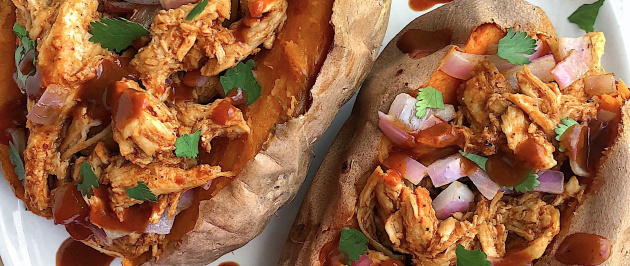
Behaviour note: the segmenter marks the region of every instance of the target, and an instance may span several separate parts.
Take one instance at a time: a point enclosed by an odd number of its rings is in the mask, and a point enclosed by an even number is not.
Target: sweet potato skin
[[[262,232],[269,220],[271,215],[294,198],[305,177],[312,155],[312,149],[315,143],[327,128],[342,105],[349,100],[368,73],[378,53],[387,25],[389,13],[390,0],[371,1],[348,0],[334,2],[331,22],[335,34],[332,45],[311,90],[312,102],[306,113],[285,123],[276,126],[274,133],[253,160],[246,164],[240,174],[226,187],[210,200],[202,201],[199,207],[199,215],[193,229],[184,235],[180,242],[167,248],[157,261],[149,261],[145,265],[203,265],[218,258],[224,254],[242,246]]]
[[[352,226],[358,194],[354,184],[366,173],[372,171],[378,162],[378,148],[383,136],[378,127],[378,111],[387,112],[395,96],[403,92],[410,92],[427,85],[446,53],[453,46],[448,46],[434,53],[419,59],[412,59],[397,48],[396,43],[406,29],[418,29],[433,31],[447,28],[453,31],[451,44],[463,47],[474,28],[486,23],[495,23],[502,28],[516,27],[520,31],[546,35],[552,40],[557,39],[555,31],[542,10],[521,0],[462,0],[454,1],[418,18],[405,27],[387,46],[377,60],[373,69],[363,86],[351,115],[338,134],[315,177],[292,227],[280,260],[280,265],[320,265],[320,252],[325,245],[338,239],[341,228]]]

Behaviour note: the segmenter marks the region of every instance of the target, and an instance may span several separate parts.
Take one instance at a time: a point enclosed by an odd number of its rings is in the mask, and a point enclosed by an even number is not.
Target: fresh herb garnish
[[[35,73],[35,68],[33,67],[30,72],[26,74],[22,73],[22,69],[20,68],[20,64],[28,52],[32,50],[34,51],[35,55],[34,55],[32,64],[35,65],[36,57],[36,45],[35,41],[31,40],[28,33],[23,26],[20,26],[16,21],[13,28],[13,31],[20,40],[20,45],[16,47],[15,54],[15,62],[17,70],[16,73],[17,77],[21,84],[19,84],[21,88],[25,87],[25,84],[27,77]]]
[[[177,138],[175,144],[176,148],[175,153],[177,157],[196,158],[199,152],[198,147],[199,142],[200,138],[200,130],[198,130],[191,134],[185,134]]]
[[[201,14],[206,7],[208,3],[208,0],[201,0],[201,1],[197,3],[197,4],[189,13],[186,18],[186,20],[191,20],[198,16],[200,14]]]
[[[526,193],[528,191],[532,191],[536,187],[540,185],[540,183],[538,180],[538,175],[533,173],[534,172],[529,172],[527,178],[522,182],[518,185],[514,187],[504,187],[507,189],[515,191],[522,193]]]
[[[487,260],[487,255],[483,251],[479,250],[467,250],[463,245],[459,244],[457,245],[456,250],[457,266],[489,266],[493,264]]]
[[[485,166],[488,159],[485,157],[478,155],[470,153],[467,153],[461,150],[459,152],[461,155],[475,163],[485,171],[486,171],[486,167]]]
[[[9,154],[9,158],[12,164],[15,166],[14,171],[18,177],[18,179],[22,181],[22,185],[26,184],[25,183],[25,170],[23,162],[21,158],[20,153],[15,146],[12,141],[9,141],[10,148],[8,152]]]
[[[129,188],[126,189],[126,192],[129,197],[140,201],[148,201],[157,202],[157,198],[155,194],[151,192],[151,191],[146,184],[142,181],[138,181],[137,186]]]
[[[556,138],[557,141],[560,141],[561,137],[566,131],[568,128],[574,125],[578,124],[576,121],[571,118],[564,118],[566,119],[562,119],[561,122],[555,130],[554,130],[557,135]]]
[[[442,92],[428,85],[425,89],[420,89],[416,98],[417,99],[416,106],[416,116],[419,118],[423,118],[426,114],[426,108],[433,108],[444,109],[444,105]]]
[[[514,32],[513,28],[509,28],[506,36],[501,39],[498,44],[498,48],[497,55],[498,56],[508,61],[512,64],[517,65],[524,65],[532,62],[526,57],[522,54],[530,55],[534,53],[537,45],[535,40],[529,36],[524,32]]]
[[[594,31],[594,24],[597,17],[600,9],[604,2],[604,0],[599,0],[591,4],[584,4],[580,6],[577,10],[568,17],[568,20],[587,32],[591,32]]]
[[[220,77],[220,81],[224,91],[227,94],[231,89],[239,88],[243,90],[246,95],[246,104],[249,105],[253,103],[261,94],[261,86],[255,78],[252,70],[255,65],[254,60],[250,60],[245,63],[239,62],[235,68],[231,68],[227,70],[224,76]]]
[[[341,235],[339,245],[339,250],[347,255],[349,260],[347,264],[350,265],[352,261],[358,260],[362,254],[364,254],[367,249],[367,244],[369,240],[363,233],[358,230],[354,229],[350,229],[342,228]]]
[[[93,35],[89,40],[94,43],[99,43],[103,48],[119,53],[133,44],[134,39],[145,36],[148,36],[150,33],[145,27],[138,23],[132,22],[123,18],[104,18],[97,21],[91,22],[89,25],[89,32]]]
[[[81,192],[82,196],[87,196],[89,200],[93,194],[93,189],[99,187],[98,178],[94,172],[90,164],[84,161],[80,167],[80,174],[83,178],[82,184],[76,183],[77,189]]]

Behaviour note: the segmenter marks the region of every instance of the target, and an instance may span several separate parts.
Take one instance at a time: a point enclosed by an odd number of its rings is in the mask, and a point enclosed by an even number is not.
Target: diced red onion
[[[195,3],[199,1],[197,0],[159,0],[160,4],[166,9],[172,9],[179,8],[180,6],[192,3]]]
[[[127,2],[140,5],[160,5],[160,0],[124,0]]]
[[[404,156],[403,162],[402,160],[404,170],[402,174],[403,177],[408,180],[415,185],[418,185],[421,180],[427,175],[427,167],[412,158],[408,156]],[[386,160],[385,166],[392,169],[392,166],[388,164]]]
[[[379,127],[390,141],[396,145],[400,146],[405,144],[412,139],[409,133],[400,127],[396,125],[391,117],[379,111]]]
[[[539,39],[535,41],[537,45],[533,54],[530,55],[522,54],[531,61],[532,61],[542,56],[543,44],[541,40]]]
[[[461,160],[463,157],[460,153],[449,156],[443,159],[438,160],[428,166],[427,171],[432,182],[435,187],[440,187],[448,184],[452,182],[457,180],[465,175],[463,168],[461,166]]]
[[[494,64],[495,66],[499,71],[499,72],[503,72],[508,70],[514,67],[515,66],[508,61],[495,55],[489,55],[484,57],[486,59]]]
[[[580,53],[573,51],[564,59],[560,62],[553,68],[551,72],[555,79],[562,88],[568,87],[570,85],[574,82],[580,79],[592,66],[592,61],[589,62],[584,60],[584,59]]]
[[[538,181],[541,183],[533,189],[536,191],[559,194],[563,192],[564,179],[564,175],[562,172],[553,170],[543,170],[538,172]]]
[[[429,115],[433,115],[440,118],[446,122],[449,122],[455,118],[456,114],[454,106],[450,104],[445,104],[443,109],[433,108],[429,108],[427,111],[427,115],[426,113],[425,118],[426,120]]]
[[[584,78],[584,89],[586,93],[592,96],[595,95],[611,94],[617,91],[615,84],[615,78],[613,74],[603,74],[601,75],[594,75],[588,76]]]
[[[51,125],[58,116],[58,112],[64,104],[63,100],[64,100],[66,96],[64,91],[57,85],[54,84],[49,86],[42,95],[37,103],[33,107],[27,115],[27,119],[39,124],[47,125]]]
[[[104,4],[104,8],[108,13],[123,14],[131,14],[137,7],[137,5],[132,3],[119,1],[105,1]]]
[[[461,183],[457,181],[454,181],[433,200],[432,205],[435,211],[436,217],[441,220],[445,219],[449,217],[454,213],[459,212],[465,212],[473,201],[474,199],[474,195],[470,189],[466,185]]]
[[[106,237],[104,241],[107,243],[111,243],[112,241],[116,239],[121,238],[130,234],[130,232],[127,232],[110,230],[103,228],[102,229],[103,231],[106,235]]]
[[[163,8],[159,5],[145,5],[140,7],[135,10],[129,20],[135,22],[142,24],[144,27],[148,29],[152,24],[156,15]],[[159,0],[158,3],[159,4]]]
[[[363,254],[364,255],[361,255],[359,259],[351,263],[351,266],[369,266],[373,265],[373,261],[367,255]]]
[[[95,236],[102,240],[105,244],[109,246],[113,244],[113,239],[108,237],[108,236],[104,230],[104,229],[101,228],[95,225],[90,223],[89,226],[89,228]]]
[[[546,83],[553,81],[554,77],[551,73],[551,71],[556,65],[553,55],[550,54],[536,59],[531,62],[528,66],[533,75],[537,77],[542,81]],[[504,75],[511,87],[516,88],[517,84],[516,73],[523,72],[523,66],[516,66],[504,73]]]
[[[416,116],[416,104],[417,100],[410,95],[405,93],[400,93],[402,94],[397,95],[391,105],[388,114],[389,116],[397,118],[401,122],[408,127],[411,131],[415,131],[419,127],[421,123],[421,119]]]
[[[194,198],[194,191],[192,190],[187,190],[186,192],[182,193],[182,194],[179,199],[178,204],[176,209],[178,213],[186,209],[191,206]]]
[[[207,83],[208,79],[208,77],[203,76],[199,70],[192,70],[194,71],[190,71],[186,72],[182,81],[186,86],[195,87],[200,87]]]
[[[485,59],[484,55],[479,55],[469,54],[462,52],[453,49],[448,52],[443,61],[441,67],[440,65],[440,70],[453,77],[464,80],[470,79],[472,76],[472,72],[474,68],[478,63],[480,61]]]
[[[599,110],[597,114],[597,120],[603,122],[609,122],[613,120],[617,115],[616,113],[605,110],[601,109],[603,110]]]
[[[507,195],[507,194],[511,194],[515,192],[514,191],[506,188],[505,187],[501,187],[498,192],[499,192],[503,193]]]
[[[175,217],[175,216],[168,218],[168,207],[162,214],[157,224],[150,223],[148,224],[146,230],[145,228],[145,233],[167,234],[169,234],[171,230],[174,223]]]
[[[560,38],[558,42],[559,50],[560,55],[563,59],[570,55],[571,50],[574,50],[585,62],[592,61],[592,51],[590,38],[586,36],[582,36],[577,38]]]
[[[477,168],[477,170],[468,176],[473,183],[483,196],[490,200],[494,198],[494,197],[498,192],[500,188],[494,181],[490,179],[487,173],[480,168]]]
[[[588,141],[586,140],[581,140],[582,138],[586,138],[588,134],[582,134],[582,132],[587,125],[575,125],[563,134],[570,134],[566,136],[569,146],[573,151],[578,151],[578,153],[586,151],[579,151],[580,145],[578,144],[582,141]],[[579,176],[586,177],[591,176],[586,166],[582,166],[579,162],[570,159],[570,164],[571,168],[574,173]]]

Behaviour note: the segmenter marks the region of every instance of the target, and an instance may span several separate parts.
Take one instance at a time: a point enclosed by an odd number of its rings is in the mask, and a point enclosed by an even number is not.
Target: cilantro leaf
[[[526,193],[528,191],[532,191],[536,187],[540,185],[540,183],[538,180],[538,175],[533,173],[534,172],[530,172],[525,180],[518,185],[514,187],[504,187],[507,189],[515,191],[522,193]]]
[[[497,55],[498,56],[508,61],[512,64],[517,65],[524,65],[532,62],[526,57],[522,54],[530,55],[535,52],[536,44],[536,40],[533,39],[524,32],[514,32],[513,28],[509,28],[506,36],[499,40]]]
[[[12,164],[15,166],[14,171],[17,175],[19,180],[21,180],[23,186],[25,183],[25,170],[23,162],[20,155],[20,151],[18,151],[16,147],[12,141],[9,141],[10,148],[8,152],[9,154],[9,158]]]
[[[419,102],[416,102],[416,116],[419,118],[423,118],[426,114],[426,108],[433,108],[444,109],[444,105],[442,92],[430,86],[423,89],[420,89],[416,98]]]
[[[587,32],[591,32],[594,31],[594,24],[597,17],[600,9],[604,2],[604,0],[599,0],[591,4],[584,4],[580,6],[577,10],[568,17],[568,20]]]
[[[557,141],[560,141],[561,136],[565,133],[568,128],[574,125],[578,124],[576,121],[571,118],[564,118],[566,119],[562,119],[561,122],[555,130],[554,130],[557,135],[556,138]]]
[[[31,40],[28,33],[25,28],[21,26],[16,22],[13,27],[13,31],[20,40],[20,45],[16,47],[14,56],[16,66],[18,70],[16,73],[18,79],[21,84],[19,84],[21,88],[25,87],[25,84],[27,77],[35,73],[35,67],[32,68],[29,73],[25,74],[21,72],[20,64],[31,50],[35,53],[32,64],[35,65],[36,57],[37,57],[35,41]]]
[[[487,260],[487,255],[483,251],[479,250],[467,250],[463,245],[459,244],[456,249],[457,266],[489,266],[493,264]]]
[[[148,201],[157,202],[157,198],[156,196],[148,187],[143,181],[137,181],[137,186],[129,188],[125,190],[128,196],[134,199],[142,201]]]
[[[364,254],[367,249],[367,244],[369,240],[363,233],[358,230],[354,229],[350,229],[342,228],[341,235],[339,245],[339,250],[347,255],[349,259],[348,264],[350,266],[351,261],[355,261],[359,259],[360,255]]]
[[[198,16],[200,14],[201,14],[206,7],[208,3],[208,0],[201,0],[201,1],[197,3],[197,4],[189,13],[186,18],[186,20],[191,20]]]
[[[253,103],[261,94],[261,85],[257,81],[254,76],[252,70],[255,64],[253,60],[250,60],[245,63],[239,62],[236,67],[235,71],[233,67],[227,70],[224,76],[220,77],[220,81],[224,91],[227,94],[231,90],[235,88],[243,89],[246,95],[246,104],[249,105]]]
[[[486,167],[485,166],[488,159],[485,157],[478,155],[470,153],[467,153],[461,150],[458,152],[463,156],[475,163],[485,171],[486,171]]]
[[[102,19],[90,23],[88,32],[93,35],[89,40],[94,43],[99,43],[103,48],[119,53],[133,44],[134,39],[145,36],[148,36],[150,33],[145,27],[138,23],[132,22],[123,18],[102,18]]]
[[[191,134],[185,134],[177,138],[175,144],[176,148],[175,153],[177,157],[196,158],[199,152],[198,147],[199,142],[200,138],[200,130],[198,130]]]
[[[76,183],[78,189],[83,196],[87,196],[90,199],[93,194],[93,188],[99,188],[98,178],[93,171],[92,167],[89,163],[84,161],[81,165],[80,169],[80,173],[83,178],[82,184]]]

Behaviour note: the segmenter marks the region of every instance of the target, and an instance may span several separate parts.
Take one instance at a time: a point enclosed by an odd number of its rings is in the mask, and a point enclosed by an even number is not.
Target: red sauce
[[[29,76],[27,77],[25,83],[25,91],[29,98],[35,100],[39,99],[43,93],[44,89],[42,85],[42,81],[40,72],[39,71],[34,74],[35,75]]]
[[[217,124],[224,125],[234,116],[236,112],[236,108],[233,105],[226,101],[221,101],[212,111],[211,116],[213,121],[217,123]]]
[[[239,264],[235,262],[231,261],[227,261],[229,262],[223,262],[218,265],[220,266],[239,266]]]
[[[404,176],[406,172],[406,167],[405,158],[409,156],[399,152],[392,152],[394,153],[390,153],[383,163],[384,165],[390,169],[398,171],[400,174]]]
[[[417,29],[406,30],[396,43],[397,47],[404,53],[407,53],[411,57],[415,59],[421,58],[439,50],[451,43],[452,33],[450,29],[444,29],[436,31],[429,31]]]
[[[12,135],[6,130],[13,128],[25,128],[27,111],[26,106],[26,97],[22,95],[15,100],[9,100],[4,103],[0,108],[0,143],[4,144],[8,144],[12,139]]]
[[[461,169],[463,169],[464,174],[469,175],[476,171],[479,167],[476,163],[464,157],[460,160],[460,165]]]
[[[453,0],[409,0],[409,5],[412,10],[417,11],[421,11],[430,9],[432,7],[437,4],[446,3],[447,3]]]
[[[248,5],[248,9],[251,16],[252,17],[257,18],[262,16],[263,12],[266,8],[266,6],[272,2],[274,2],[271,0],[257,0],[250,2]]]
[[[566,150],[570,160],[575,162],[583,168],[588,170],[590,176],[594,175],[601,155],[605,148],[610,146],[615,139],[618,133],[619,117],[610,121],[600,121],[596,120],[592,121],[587,125],[582,124],[569,127],[561,137],[560,142],[560,146]]]
[[[186,77],[188,77],[188,72],[185,76],[183,83],[177,83],[171,82],[170,85],[167,80],[167,84],[171,91],[169,96],[169,100],[176,103],[182,102],[186,102],[194,100],[195,85],[191,86],[187,84]]]
[[[585,233],[575,233],[566,237],[561,243],[555,253],[555,257],[559,262],[567,264],[594,265],[598,265],[606,261],[610,257],[612,246],[609,240],[604,237],[598,235]]]
[[[323,247],[320,251],[319,260],[322,266],[333,266],[338,265],[339,262],[346,264],[347,259],[345,255],[339,251],[338,246],[339,246],[338,237],[337,240],[327,243]]]
[[[117,128],[122,129],[130,122],[138,117],[148,106],[148,101],[147,96],[143,93],[127,87],[124,82],[116,82],[114,86],[114,94],[110,99],[112,102],[113,117]]]
[[[130,232],[140,232],[145,230],[152,212],[153,204],[150,202],[146,202],[142,204],[137,204],[125,209],[123,213],[123,219],[121,222],[111,208],[110,194],[108,186],[101,185],[96,189],[94,191],[94,197],[100,198],[101,204],[92,206],[89,216],[89,220],[94,224],[102,228],[119,231]]]
[[[527,167],[535,169],[544,169],[544,163],[543,159],[545,156],[545,150],[543,146],[539,144],[532,138],[528,138],[517,146],[514,152],[516,157],[521,160],[523,164]]]
[[[523,162],[517,158],[514,154],[500,151],[496,154],[489,156],[486,165],[486,171],[491,179],[501,186],[512,187],[518,185],[524,181],[527,177],[532,168],[525,166]]]
[[[432,126],[426,129],[413,134],[416,144],[419,144],[425,147],[440,148],[451,146],[456,146],[460,145],[461,140],[460,135],[456,132],[452,126],[439,118],[439,122]]]
[[[70,235],[77,240],[84,240],[89,238],[93,234],[89,227],[90,225],[88,220],[89,210],[88,206],[82,197],[81,193],[77,190],[77,186],[71,183],[65,183],[65,184],[57,188],[52,191],[52,213],[55,224],[63,224]]]
[[[93,118],[100,119],[106,122],[111,119],[112,101],[114,86],[117,82],[123,78],[136,79],[134,75],[130,74],[130,71],[128,67],[129,59],[120,57],[111,60],[107,59],[102,61],[102,63],[96,68],[96,77],[83,84],[79,97],[81,102],[87,105],[88,109],[88,114]]]
[[[62,243],[62,244],[59,248],[56,255],[56,266],[82,266],[86,265],[95,266],[106,266],[110,265],[114,258],[100,252],[78,241],[69,238]]]

